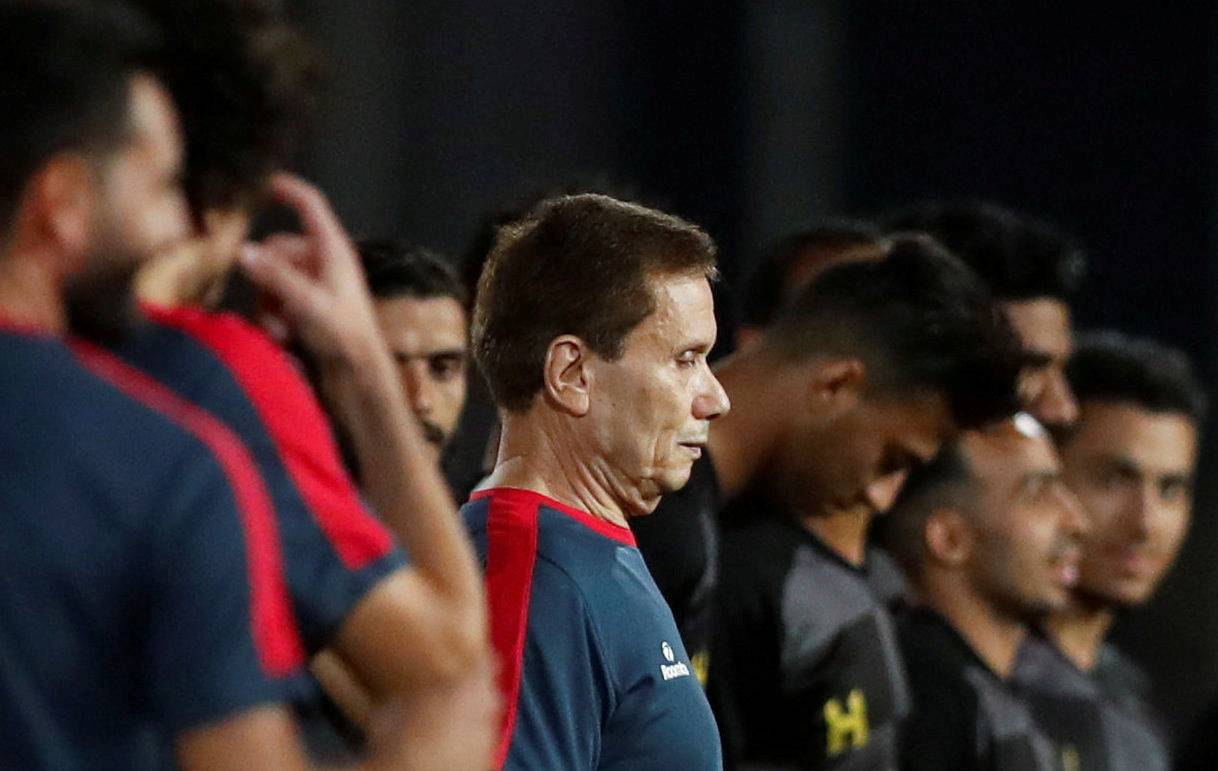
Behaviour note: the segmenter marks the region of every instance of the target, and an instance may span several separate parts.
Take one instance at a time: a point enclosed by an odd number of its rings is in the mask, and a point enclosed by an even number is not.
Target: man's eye
[[[460,374],[463,368],[463,362],[455,358],[446,358],[437,360],[431,362],[431,371],[434,378],[443,381],[450,380]]]

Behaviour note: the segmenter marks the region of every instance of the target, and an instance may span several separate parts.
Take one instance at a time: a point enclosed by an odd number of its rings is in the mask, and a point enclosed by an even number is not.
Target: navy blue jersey
[[[323,412],[306,381],[283,352],[259,330],[234,315],[213,313],[194,308],[159,309],[149,306],[145,310],[149,323],[129,335],[114,351],[123,359],[221,420],[249,449],[272,496],[280,531],[289,590],[307,647],[311,652],[325,646],[341,622],[378,581],[406,562],[386,528],[367,510],[347,472]]]
[[[170,743],[177,733],[291,696],[304,655],[284,583],[275,521],[268,494],[245,448],[220,422],[102,351],[36,332],[0,329],[0,639],[0,767],[8,769],[150,769],[171,766]]]
[[[665,495],[652,515],[632,519],[629,524],[649,569],[673,614],[700,681],[705,685],[709,653],[714,591],[718,572],[718,515],[724,504],[713,462],[708,453],[694,463],[688,483],[678,491]]]
[[[478,492],[462,512],[486,571],[492,642],[501,660],[499,677],[506,708],[496,767],[515,769],[703,771],[722,768],[718,731],[703,691],[695,676],[672,615],[650,575],[629,531],[533,492],[508,488]]]
[[[1038,722],[1057,745],[1062,756],[1062,767],[1071,771],[1167,771],[1171,766],[1170,753],[1145,700],[1128,681],[1140,679],[1136,670],[1112,645],[1102,646],[1095,672],[1083,672],[1048,639],[1038,634],[1029,637],[1020,649],[1014,679],[1029,703]]]

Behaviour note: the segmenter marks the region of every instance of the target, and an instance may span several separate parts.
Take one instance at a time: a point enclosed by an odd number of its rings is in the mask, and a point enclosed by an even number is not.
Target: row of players
[[[1059,281],[1072,277],[1078,254],[1040,227],[999,212],[922,212],[900,226],[931,233],[975,266],[1003,302],[999,317],[978,278],[925,238],[817,232],[790,244],[785,307],[749,347],[711,373],[713,244],[696,226],[641,207],[586,194],[549,200],[501,232],[479,292],[472,342],[504,419],[495,472],[464,512],[485,570],[502,699],[495,764],[526,768],[718,768],[720,739],[695,675],[706,677],[730,761],[743,765],[969,767],[1165,767],[1167,758],[1119,663],[1101,643],[1118,606],[1143,601],[1172,560],[1185,530],[1202,399],[1181,357],[1149,344],[1107,339],[1085,344],[1070,366],[1082,413],[1063,374],[1071,337]],[[139,59],[126,22],[67,4],[5,5],[13,138],[6,171],[5,355],[12,476],[4,499],[22,528],[7,538],[6,618],[29,620],[5,629],[6,750],[18,767],[131,766],[157,762],[172,732],[182,767],[280,767],[292,744],[283,713],[251,708],[285,700],[302,655],[330,645],[313,669],[357,721],[390,695],[408,694],[398,768],[485,767],[492,700],[485,691],[483,600],[471,557],[435,475],[435,453],[456,414],[465,337],[457,285],[428,259],[365,254],[379,306],[369,303],[347,238],[315,191],[284,178],[273,189],[303,217],[305,236],[278,236],[244,252],[248,275],[278,303],[264,307],[270,322],[301,342],[351,450],[363,489],[415,560],[409,567],[360,504],[309,389],[259,332],[201,308],[216,298],[278,149],[258,121],[273,120],[292,52],[277,23],[245,3],[147,4],[174,45]],[[160,75],[182,112],[197,239],[183,239],[172,112],[152,74]],[[891,507],[887,540],[913,587],[866,545],[872,518]],[[103,387],[107,380],[208,447],[212,461]],[[143,325],[117,312],[138,267]],[[894,635],[889,601],[918,605]],[[103,347],[44,334],[69,327]],[[112,571],[137,553],[149,572]],[[44,651],[48,622],[69,642]],[[133,262],[169,245],[174,254],[146,266]],[[1061,430],[1062,464],[1041,423]],[[1016,413],[1015,393],[1041,421]]]

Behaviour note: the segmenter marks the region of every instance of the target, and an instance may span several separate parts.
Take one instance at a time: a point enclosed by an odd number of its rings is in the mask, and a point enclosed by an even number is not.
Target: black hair
[[[848,263],[831,267],[813,281],[768,330],[764,344],[787,358],[802,360],[819,355],[858,357],[866,364],[868,386],[881,393],[931,392],[943,394],[960,428],[977,426],[1016,412],[1016,381],[1023,360],[1015,335],[983,284],[967,267],[928,238],[921,236],[896,236],[885,259]]]
[[[468,299],[468,293],[450,265],[444,258],[426,249],[397,241],[377,239],[360,241],[357,245],[370,291],[374,297],[383,299],[404,296],[420,298],[449,297],[466,307]]]
[[[156,41],[148,26],[136,15],[122,7],[93,0],[0,0],[0,148],[0,232],[7,230],[29,177],[54,156],[68,149],[101,156],[114,149],[127,137],[131,76],[152,68]]]
[[[1185,353],[1147,338],[1137,338],[1113,331],[1102,331],[1079,336],[1074,353],[1067,367],[1067,376],[1080,403],[1092,400],[1097,401],[1131,402],[1150,412],[1183,414],[1195,424],[1203,422],[1207,409],[1207,398]]]
[[[927,202],[890,215],[884,223],[888,231],[920,231],[933,237],[972,268],[988,286],[995,297],[1004,302],[1048,297],[1067,302],[1073,297],[1085,275],[1086,257],[1080,245],[1045,222],[1021,215],[994,204],[982,202]]]
[[[895,502],[881,523],[880,540],[909,576],[918,577],[926,555],[924,535],[927,521],[937,509],[962,503],[969,490],[974,473],[958,442],[954,441],[944,445],[930,462],[915,466],[910,472]]]
[[[296,147],[300,128],[313,103],[320,72],[320,58],[298,29],[286,21],[276,0],[133,0],[159,28],[167,43],[161,69],[180,112],[187,148],[184,186],[196,217],[209,209],[247,208],[255,204],[270,173],[286,165]]]
[[[790,284],[792,268],[806,255],[813,254],[820,259],[827,259],[847,250],[878,244],[882,238],[881,230],[874,224],[863,220],[839,218],[824,221],[810,228],[793,233],[779,240],[751,274],[746,284],[741,309],[742,323],[763,328],[770,323],[797,289]]]

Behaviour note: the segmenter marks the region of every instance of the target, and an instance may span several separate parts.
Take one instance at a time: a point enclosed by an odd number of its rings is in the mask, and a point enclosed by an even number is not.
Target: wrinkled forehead
[[[647,277],[647,286],[653,302],[654,312],[644,319],[633,332],[647,334],[658,334],[665,337],[708,339],[713,343],[717,330],[715,318],[713,293],[708,279],[702,271],[676,274],[654,274]]]

